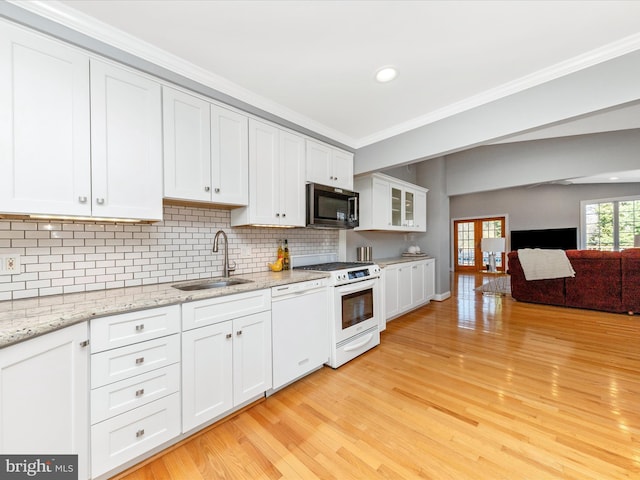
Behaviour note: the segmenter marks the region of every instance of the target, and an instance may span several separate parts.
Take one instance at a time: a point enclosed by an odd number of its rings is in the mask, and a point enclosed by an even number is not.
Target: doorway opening
[[[467,219],[454,221],[454,270],[457,272],[475,272],[487,270],[487,265],[489,262],[488,252],[483,252],[480,247],[482,238],[505,238],[505,233],[506,217],[502,216],[494,217]],[[496,255],[496,270],[505,272],[505,266],[506,252],[502,252]]]

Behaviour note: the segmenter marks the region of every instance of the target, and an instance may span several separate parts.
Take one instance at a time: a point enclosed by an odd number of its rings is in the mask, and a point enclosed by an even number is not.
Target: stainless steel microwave
[[[359,193],[338,188],[312,183],[306,184],[306,221],[307,227],[318,228],[351,229],[359,225]]]

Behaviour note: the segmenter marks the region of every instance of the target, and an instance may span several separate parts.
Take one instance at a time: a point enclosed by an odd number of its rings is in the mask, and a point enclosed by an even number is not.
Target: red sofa
[[[526,281],[516,250],[508,254],[508,272],[511,276],[511,288],[513,298],[520,301],[581,308],[620,313],[640,313],[640,249],[636,248],[617,252],[609,252],[589,250],[568,250],[566,254],[576,273],[574,277]]]

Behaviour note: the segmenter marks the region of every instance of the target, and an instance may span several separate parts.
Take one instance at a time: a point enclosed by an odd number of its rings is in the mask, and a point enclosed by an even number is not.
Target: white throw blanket
[[[574,277],[575,272],[564,250],[536,249],[531,249],[527,248],[518,250],[518,257],[522,267],[526,280],[555,279],[555,278]]]

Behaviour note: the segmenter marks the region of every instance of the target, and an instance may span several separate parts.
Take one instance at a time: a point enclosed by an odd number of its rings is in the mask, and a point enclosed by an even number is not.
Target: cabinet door
[[[162,147],[161,90],[159,84],[143,76],[104,62],[91,60],[91,123],[93,210],[93,216],[162,220]]]
[[[349,190],[353,190],[354,181],[353,176],[354,167],[353,162],[353,154],[346,152],[333,149],[333,174],[335,186]]]
[[[183,415],[183,432],[186,432],[210,420],[219,416],[233,407],[232,365],[233,351],[232,322],[227,321],[182,333],[182,393]]]
[[[86,55],[70,47],[18,27],[3,23],[0,27],[0,172],[0,211],[10,213],[55,214],[87,216],[91,214],[89,91],[89,61]]]
[[[272,126],[251,119],[249,130],[249,185],[251,202],[249,208],[249,222],[256,224],[276,225],[280,223],[279,198],[278,188],[279,184],[280,168],[278,158],[278,129]]]
[[[212,131],[211,135],[212,169],[212,201],[215,203],[235,205],[248,205],[248,117],[224,108],[212,105],[211,112]]]
[[[385,298],[385,318],[389,319],[389,318],[393,317],[399,313],[398,280],[398,266],[387,266],[382,270],[384,274]]]
[[[435,296],[435,259],[430,259],[425,262],[424,273],[424,279],[426,300],[432,300]]]
[[[89,477],[88,472],[89,395],[88,374],[89,351],[80,343],[88,339],[87,323],[83,322],[0,350],[0,452],[7,454],[78,454],[79,467],[78,478],[85,479]]]
[[[198,201],[211,201],[211,139],[210,104],[198,98],[168,87],[163,87],[163,137],[164,169],[164,197]]]
[[[233,320],[233,361],[234,407],[260,395],[272,387],[272,361],[271,338],[271,310],[243,317]]]
[[[404,216],[404,210],[403,206],[404,196],[404,192],[400,186],[390,183],[388,188],[390,193],[387,197],[390,203],[387,208],[390,210],[390,227],[402,227]]]
[[[284,131],[280,131],[280,160],[281,170],[279,190],[280,194],[280,225],[305,227],[306,223],[305,174],[304,151],[304,141],[302,137]]]
[[[412,269],[410,265],[404,264],[398,268],[398,292],[399,312],[401,313],[411,309],[412,305],[412,274],[411,276]]]
[[[411,278],[412,306],[418,306],[426,302],[425,279],[424,275],[425,263],[423,262],[416,262],[411,264]]]
[[[306,173],[305,177],[307,181],[318,183],[324,185],[334,185],[332,166],[332,153],[330,147],[311,140],[306,140]]]
[[[415,193],[414,202],[415,216],[414,227],[416,231],[426,232],[427,228],[427,192],[417,191]]]

